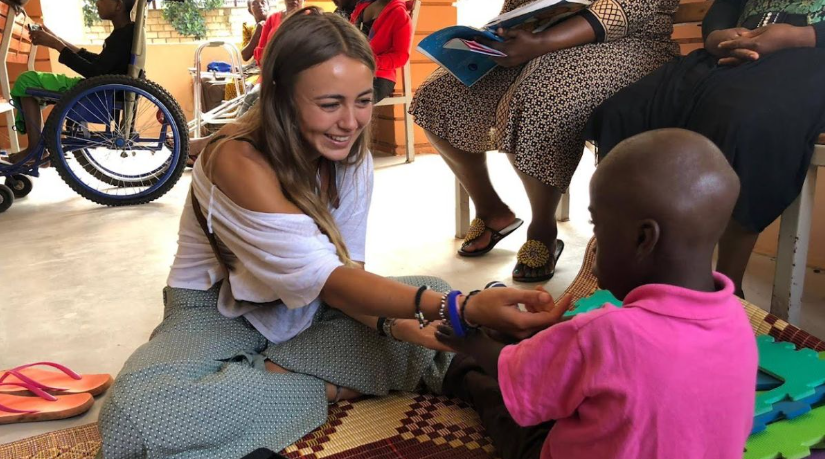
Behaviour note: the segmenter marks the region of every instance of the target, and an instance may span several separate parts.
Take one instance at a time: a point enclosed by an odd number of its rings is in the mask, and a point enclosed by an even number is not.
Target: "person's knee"
[[[107,398],[104,402],[99,415],[98,426],[103,443],[101,452],[105,459],[132,459],[142,458],[145,447],[141,432],[133,422],[126,407],[130,406],[132,401],[128,400],[138,392],[130,388],[127,379],[119,377],[108,391]]]

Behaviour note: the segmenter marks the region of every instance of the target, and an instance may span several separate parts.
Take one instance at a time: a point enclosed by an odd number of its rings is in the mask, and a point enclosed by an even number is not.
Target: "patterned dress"
[[[580,160],[584,144],[581,131],[591,111],[603,101],[623,87],[639,79],[678,54],[678,47],[669,39],[672,32],[672,14],[678,5],[678,0],[597,0],[581,13],[597,33],[597,42],[545,54],[521,66],[510,68],[497,67],[470,88],[465,86],[443,69],[437,69],[417,91],[410,110],[417,124],[459,149],[474,153],[496,150],[515,155],[515,164],[517,169],[549,185],[566,190]],[[510,11],[530,0],[506,0],[502,12]]]

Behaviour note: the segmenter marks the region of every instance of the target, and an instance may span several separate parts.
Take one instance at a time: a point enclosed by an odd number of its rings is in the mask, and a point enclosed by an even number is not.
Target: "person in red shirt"
[[[297,10],[303,8],[304,0],[286,0],[285,2],[286,10],[277,12],[270,15],[267,19],[263,27],[258,45],[255,49],[254,54],[254,58],[260,67],[262,57],[264,53],[266,46],[277,30],[283,21],[288,15]]]
[[[376,74],[374,80],[374,104],[393,93],[396,81],[397,69],[403,67],[408,61],[410,57],[410,49],[413,31],[411,20],[405,0],[361,0],[356,5],[350,19],[368,38],[376,60]]]

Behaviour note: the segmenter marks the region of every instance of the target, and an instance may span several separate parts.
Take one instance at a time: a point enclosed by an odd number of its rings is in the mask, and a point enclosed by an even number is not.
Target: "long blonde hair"
[[[261,94],[258,103],[235,123],[240,127],[222,142],[247,137],[257,140],[278,178],[284,195],[303,212],[314,220],[321,232],[326,235],[335,247],[339,258],[346,265],[354,265],[340,232],[329,210],[329,205],[338,202],[338,191],[334,181],[324,196],[320,191],[310,149],[300,133],[294,95],[298,75],[305,70],[340,55],[360,61],[374,72],[375,64],[372,51],[365,37],[349,22],[337,15],[323,12],[316,7],[307,7],[293,13],[279,28],[266,48],[262,62]],[[368,153],[370,135],[368,126],[358,137],[344,163],[350,166],[360,165]],[[334,164],[329,164],[331,172],[335,170]],[[322,157],[321,162],[329,161]]]

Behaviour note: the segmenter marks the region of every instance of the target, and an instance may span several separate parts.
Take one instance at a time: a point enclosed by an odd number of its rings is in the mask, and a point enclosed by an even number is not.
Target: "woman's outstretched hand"
[[[557,302],[543,288],[539,287],[535,290],[524,290],[512,288],[492,288],[484,290],[470,298],[464,310],[464,320],[471,324],[485,327],[502,332],[520,339],[528,337],[560,321],[563,314],[569,309],[571,302],[571,296],[564,296]],[[517,305],[522,303],[527,311],[521,311]]]

